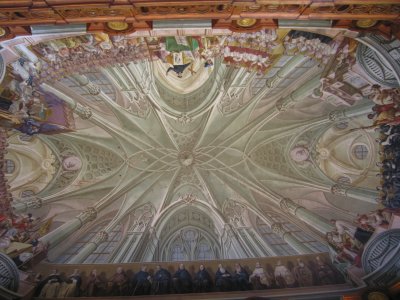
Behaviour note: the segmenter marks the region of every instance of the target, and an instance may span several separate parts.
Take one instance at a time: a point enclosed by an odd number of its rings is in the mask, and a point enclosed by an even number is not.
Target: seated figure
[[[273,280],[271,276],[268,272],[264,271],[264,267],[263,269],[258,261],[255,266],[255,268],[253,272],[250,276],[248,281],[252,284],[254,289],[258,290],[272,287],[272,280]]]
[[[274,271],[275,280],[278,287],[282,288],[293,287],[295,286],[295,280],[293,275],[289,269],[284,265],[281,262],[281,260],[278,260]]]
[[[317,276],[317,278],[318,284],[323,285],[335,284],[336,282],[334,273],[330,266],[323,261],[318,255],[316,258],[316,268],[315,272]]]
[[[39,298],[57,298],[58,294],[61,284],[63,281],[60,276],[57,270],[53,270],[49,275],[49,276],[42,281],[43,284],[39,283],[38,288],[40,290],[39,294]]]
[[[233,282],[236,290],[237,289],[242,291],[247,290],[250,288],[248,286],[249,276],[246,270],[238,263],[236,263],[235,266],[235,271],[233,277]]]
[[[89,297],[105,296],[106,288],[106,283],[104,279],[97,275],[97,270],[93,269],[89,275],[86,287],[86,295]]]
[[[156,272],[153,279],[153,293],[157,295],[164,294],[168,294],[170,290],[171,274],[165,269],[161,268],[161,266],[157,264],[156,268]]]
[[[201,264],[199,268],[199,270],[196,274],[194,280],[194,292],[201,293],[209,292],[211,288],[211,278],[209,274],[205,268],[204,265]]]
[[[81,277],[80,273],[78,269],[75,269],[73,273],[67,278],[66,282],[62,284],[59,293],[58,298],[64,297],[79,297],[80,295],[80,289],[82,280]]]
[[[192,280],[191,276],[187,270],[185,269],[184,264],[181,263],[178,270],[177,270],[173,276],[173,286],[175,293],[191,293],[192,291]]]
[[[218,269],[216,273],[215,282],[215,286],[217,291],[231,291],[232,289],[232,278],[230,273],[220,264],[218,265]]]
[[[113,276],[109,281],[109,287],[111,288],[110,293],[113,296],[124,296],[128,294],[128,278],[124,271],[122,267],[118,267],[115,274]]]
[[[140,270],[134,277],[134,278],[132,286],[133,286],[133,290],[132,295],[148,295],[150,294],[151,286],[151,277],[149,273],[147,271],[147,266],[143,265]]]
[[[313,278],[311,270],[306,266],[302,260],[298,258],[297,261],[297,265],[294,269],[293,274],[294,272],[294,276],[300,287],[311,286],[313,285]]]

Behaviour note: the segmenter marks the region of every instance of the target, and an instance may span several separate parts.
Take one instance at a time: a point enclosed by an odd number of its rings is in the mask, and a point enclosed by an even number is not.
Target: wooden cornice
[[[353,24],[358,20],[364,20],[374,28],[374,21],[385,22],[385,27],[400,23],[400,2],[396,0],[298,0],[200,0],[193,1],[181,0],[169,1],[159,0],[2,0],[0,3],[0,24],[2,35],[0,39],[6,39],[19,34],[30,34],[30,25],[49,24],[55,25],[81,23],[87,24],[88,30],[112,32],[113,30],[107,24],[111,22],[124,22],[129,24],[129,32],[115,32],[119,33],[128,33],[139,30],[148,30],[152,28],[152,22],[158,20],[190,19],[207,20],[212,20],[216,28],[224,28],[236,31],[249,31],[259,29],[260,26],[274,28],[279,20],[331,20],[334,24],[339,23],[341,28],[345,27],[362,31],[369,27],[364,25],[358,28]],[[257,27],[239,27],[237,21],[245,18],[257,20]]]

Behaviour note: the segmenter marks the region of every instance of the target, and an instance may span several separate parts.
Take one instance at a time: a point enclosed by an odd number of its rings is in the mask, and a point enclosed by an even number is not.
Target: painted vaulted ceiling
[[[28,135],[15,130],[10,137],[7,158],[15,163],[15,170],[7,174],[16,205],[37,196],[44,205],[35,212],[44,218],[54,216],[54,224],[62,224],[87,207],[94,207],[100,217],[112,214],[111,224],[117,224],[138,208],[150,203],[154,210],[154,225],[174,206],[205,207],[211,212],[218,212],[223,223],[229,223],[231,214],[225,208],[228,200],[236,201],[257,213],[270,212],[281,213],[280,199],[289,198],[325,219],[335,216],[351,220],[355,214],[375,209],[376,164],[377,152],[374,133],[366,116],[373,103],[370,99],[376,79],[365,71],[365,65],[379,66],[376,60],[361,61],[357,54],[361,48],[360,43],[343,35],[340,31],[325,32],[278,29],[250,33],[216,33],[211,35],[143,37],[133,34],[126,36],[109,36],[105,34],[74,34],[66,36],[40,36],[18,40],[6,45],[19,59],[9,64],[1,86],[2,95],[23,93],[32,69],[35,73],[33,79],[38,92],[37,123],[50,124],[51,128],[39,125],[39,134]],[[338,184],[348,189],[347,196],[331,188]],[[380,67],[374,74],[391,76],[390,70]]]

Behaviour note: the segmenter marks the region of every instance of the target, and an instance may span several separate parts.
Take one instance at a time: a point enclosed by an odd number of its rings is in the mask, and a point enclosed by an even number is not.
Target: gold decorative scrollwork
[[[368,28],[372,27],[376,25],[378,21],[377,20],[367,19],[361,19],[363,20],[359,20],[356,22],[356,26],[360,28]]]
[[[257,20],[253,18],[242,18],[244,19],[240,19],[236,21],[237,25],[241,27],[248,28],[254,26],[256,24]]]
[[[115,31],[123,31],[129,28],[129,24],[125,22],[108,22],[107,25],[109,28]]]

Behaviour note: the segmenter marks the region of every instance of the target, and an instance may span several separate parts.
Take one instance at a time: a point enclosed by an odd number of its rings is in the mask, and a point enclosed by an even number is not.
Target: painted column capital
[[[20,199],[17,201],[12,202],[12,206],[14,210],[19,211],[25,211],[28,209],[37,209],[41,208],[43,204],[43,200],[42,199],[37,197],[34,197],[30,199],[25,201]]]
[[[282,224],[280,223],[275,223],[271,225],[271,228],[272,232],[280,236],[281,237],[282,237],[287,233]]]
[[[95,220],[97,216],[97,212],[95,208],[93,207],[89,207],[87,208],[76,217],[80,220],[80,221],[82,225],[86,224],[87,223]]]
[[[25,202],[27,208],[33,208],[37,209],[42,207],[43,203],[43,202],[41,198],[35,198],[29,201]]]
[[[89,83],[86,87],[88,91],[91,95],[99,95],[101,91],[99,86],[91,82],[89,82]]]
[[[290,106],[288,100],[287,102],[287,98],[280,98],[280,99],[276,101],[275,105],[276,109],[280,112],[282,112],[286,111],[289,107]]]
[[[342,110],[333,110],[335,111],[331,111],[328,115],[329,120],[333,122],[338,120],[346,118],[345,117],[345,112]]]
[[[336,195],[347,196],[347,190],[344,185],[338,184],[334,184],[333,186],[332,184],[331,190],[332,194]]]
[[[94,243],[97,245],[98,245],[108,240],[109,235],[108,234],[106,231],[101,231],[97,233],[92,241]]]
[[[286,198],[282,198],[279,204],[282,210],[284,211],[295,215],[297,210],[298,209],[302,207],[291,200],[292,199]]]
[[[92,116],[92,112],[91,109],[87,106],[83,106],[82,104],[78,103],[76,103],[76,105],[74,109],[74,112],[78,114],[81,118],[85,120],[90,118]]]

